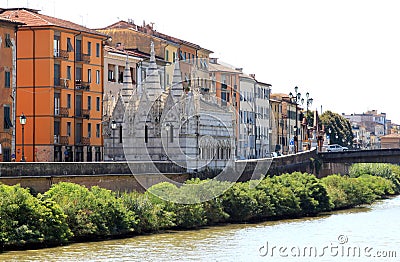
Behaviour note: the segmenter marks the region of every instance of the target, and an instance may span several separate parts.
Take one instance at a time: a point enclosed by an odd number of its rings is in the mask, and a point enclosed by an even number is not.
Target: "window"
[[[67,66],[67,79],[70,80],[71,80],[71,66]]]
[[[10,113],[10,106],[8,105],[4,105],[4,120],[3,118],[4,125],[4,129],[8,129],[12,127],[13,127],[11,120]]]
[[[88,71],[88,83],[91,83],[91,69],[88,69],[87,73]]]
[[[100,44],[98,43],[96,43],[96,57],[100,57]]]
[[[100,124],[96,124],[96,138],[100,138]]]
[[[10,34],[6,33],[5,36],[5,47],[8,48],[12,47],[13,46],[12,42],[10,38]]]
[[[121,124],[119,127],[119,143],[120,143],[124,142],[121,140],[123,140],[122,136],[123,128]]]
[[[91,42],[88,42],[87,49],[87,55],[90,56],[91,56]]]
[[[67,108],[70,109],[71,107],[71,94],[67,94]]]
[[[100,97],[96,97],[96,111],[100,111]]]
[[[60,80],[60,64],[54,64],[54,86],[58,86],[59,87],[61,85]]]
[[[53,45],[54,51],[54,57],[60,57],[60,36],[56,35],[54,35],[54,39],[53,43],[54,47]]]
[[[108,81],[114,81],[114,71],[112,70],[108,70]]]
[[[71,42],[71,38],[67,38],[67,52],[72,52],[74,50]]]
[[[91,131],[92,127],[91,123],[88,123],[87,128],[88,128],[87,132],[89,132],[87,134],[88,138],[91,138]]]
[[[11,83],[11,75],[9,71],[5,71],[5,87],[8,88],[10,87]]]
[[[96,84],[100,84],[100,70],[96,70]]]
[[[145,143],[148,143],[148,127],[149,126],[145,125]]]
[[[165,59],[167,61],[169,61],[169,50],[166,50]]]
[[[70,137],[71,135],[71,122],[67,122],[67,136]]]
[[[90,110],[91,110],[91,96],[88,96],[87,99],[87,104],[88,102],[87,109]]]
[[[176,60],[176,54],[177,53],[173,52],[173,62],[177,61]]]

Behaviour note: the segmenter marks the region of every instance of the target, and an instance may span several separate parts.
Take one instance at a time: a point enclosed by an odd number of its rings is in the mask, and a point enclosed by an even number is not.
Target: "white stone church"
[[[206,169],[221,170],[233,163],[236,150],[235,139],[237,129],[234,109],[223,105],[216,98],[212,91],[207,94],[202,94],[200,84],[206,81],[194,81],[200,77],[197,77],[195,65],[193,65],[192,78],[189,89],[184,90],[179,60],[175,64],[173,80],[172,85],[165,90],[161,87],[159,74],[155,58],[154,46],[152,42],[149,66],[146,71],[147,78],[142,82],[133,86],[127,58],[123,86],[118,95],[116,103],[112,104],[105,101],[106,121],[103,129],[105,161],[168,161],[186,168],[188,172],[199,171]]]

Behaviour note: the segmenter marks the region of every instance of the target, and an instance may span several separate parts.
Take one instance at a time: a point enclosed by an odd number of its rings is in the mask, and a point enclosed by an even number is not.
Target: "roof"
[[[216,63],[218,64],[213,63],[209,63],[209,71],[211,72],[215,71],[222,72],[226,72],[233,73],[242,74],[242,72],[231,67],[226,66]]]
[[[68,29],[87,33],[105,37],[106,35],[96,31],[72,22],[65,20],[49,16],[42,14],[40,14],[38,10],[23,8],[7,8],[5,9],[0,9],[0,17],[13,20],[13,21],[20,22],[26,24],[23,26],[47,27],[51,26],[55,26]]]
[[[0,17],[0,22],[13,24],[16,25],[22,25],[25,23],[18,22],[8,18],[2,17]],[[1,12],[1,8],[0,10]]]
[[[392,133],[394,134],[384,135],[386,136],[381,136],[381,140],[383,138],[399,138],[400,140],[400,134],[396,133]]]
[[[98,30],[119,29],[128,29],[140,32],[160,38],[164,40],[183,45],[189,46],[198,50],[200,49],[206,52],[213,53],[212,51],[204,48],[196,44],[174,37],[159,32],[155,30],[152,26],[144,24],[145,25],[141,26],[137,25],[132,22],[127,22],[122,20],[103,28],[97,29]]]

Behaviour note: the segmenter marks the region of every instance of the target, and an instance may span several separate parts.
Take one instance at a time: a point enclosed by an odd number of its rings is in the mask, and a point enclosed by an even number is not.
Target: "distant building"
[[[396,148],[400,148],[400,134],[396,133],[387,135],[381,137],[381,148],[385,149]]]

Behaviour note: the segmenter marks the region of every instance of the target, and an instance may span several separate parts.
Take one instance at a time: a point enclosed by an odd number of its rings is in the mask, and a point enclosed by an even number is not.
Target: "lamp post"
[[[295,131],[294,137],[295,147],[295,153],[297,153],[298,149],[298,105],[301,101],[301,104],[304,103],[304,99],[301,99],[301,94],[302,93],[298,92],[298,88],[297,86],[293,89],[295,90],[295,94],[294,95],[291,91],[289,94],[289,97],[292,103],[293,102],[294,102],[296,106],[295,125],[294,129]]]
[[[20,123],[22,127],[22,157],[20,161],[22,162],[26,162],[24,151],[24,127],[26,123],[27,120],[25,115],[22,112],[22,116],[21,114],[19,121],[20,119]]]
[[[311,106],[313,102],[313,98],[310,98],[309,92],[307,92],[306,95],[306,128],[307,136],[307,140],[309,144],[309,148],[311,148],[311,145],[309,133],[309,128],[308,130],[309,124],[308,118],[309,110],[309,106]]]
[[[115,161],[115,131],[117,127],[117,125],[115,121],[116,120],[112,120],[111,122],[112,136],[112,144],[113,152],[112,156],[113,154],[112,160]]]

